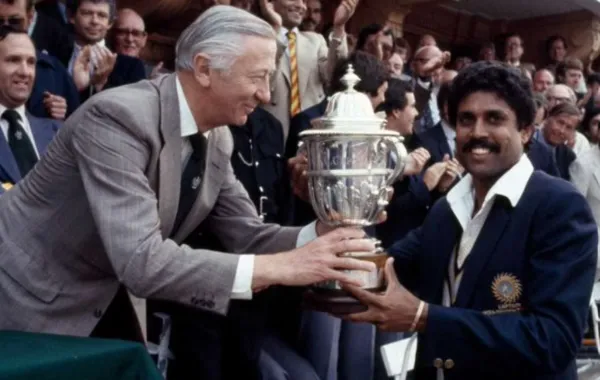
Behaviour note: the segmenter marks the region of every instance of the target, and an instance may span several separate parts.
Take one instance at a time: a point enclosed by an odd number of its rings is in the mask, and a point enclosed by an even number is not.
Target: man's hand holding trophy
[[[385,221],[385,209],[393,193],[391,186],[404,171],[407,153],[400,136],[397,132],[385,129],[385,120],[376,116],[371,103],[366,95],[353,89],[360,80],[350,64],[342,80],[346,90],[334,94],[330,99],[324,117],[312,121],[312,128],[301,133],[299,155],[288,162],[292,175],[292,184],[296,195],[310,202],[318,218],[318,223],[332,229],[342,227],[361,228]],[[307,291],[305,299],[307,307],[337,314],[342,314],[365,310],[366,306],[344,289],[346,285],[338,281],[331,280],[315,284]],[[369,253],[345,251],[344,256],[374,263],[377,269],[371,271],[357,270],[343,271],[360,283],[359,289],[371,292],[381,292],[385,289],[384,269],[387,256],[379,247]]]

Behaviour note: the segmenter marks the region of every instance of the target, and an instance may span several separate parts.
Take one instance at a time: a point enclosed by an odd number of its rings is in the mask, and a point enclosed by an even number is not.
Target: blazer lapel
[[[291,85],[290,74],[290,60],[289,53],[284,51],[284,55],[280,58],[279,72],[280,71],[284,79],[288,85],[289,86]]]
[[[447,139],[440,121],[437,128],[436,139],[438,140],[438,144],[440,155],[440,157],[442,157],[446,154],[448,154],[450,158],[454,158]]]
[[[168,238],[171,234],[178,207],[182,170],[181,154],[182,150],[181,124],[179,109],[179,101],[176,89],[176,74],[166,75],[158,84],[160,96],[160,106],[161,110],[160,123],[160,132],[164,144],[159,156],[158,201],[159,214],[161,223],[160,227],[163,238]]]
[[[456,299],[455,307],[467,307],[468,303],[476,285],[477,280],[482,270],[496,249],[496,247],[510,219],[510,214],[508,200],[496,197],[493,207],[464,265],[464,271]]]
[[[21,179],[21,175],[15,159],[11,150],[3,134],[0,137],[0,165],[9,177],[13,184],[17,183]]]
[[[39,152],[40,156],[45,152],[49,144],[54,137],[55,133],[51,128],[47,128],[45,123],[51,123],[48,121],[42,120],[31,115],[27,112],[26,116],[29,122],[38,152]]]
[[[206,166],[199,194],[194,203],[192,208],[186,216],[181,226],[174,236],[176,242],[180,242],[186,239],[198,226],[206,217],[213,208],[214,201],[218,196],[220,190],[223,177],[224,166],[228,164],[229,156],[221,150],[220,135],[214,130],[208,140]]]
[[[299,31],[297,39],[297,53],[299,89],[301,98],[306,89],[309,77],[311,73],[310,71],[313,65],[311,65],[310,54],[306,54],[314,48],[308,39]]]
[[[447,211],[445,217],[440,218],[438,227],[439,235],[437,235],[435,245],[436,249],[432,252],[434,256],[427,259],[431,269],[427,271],[430,279],[440,279],[437,281],[428,281],[429,285],[433,287],[430,294],[432,298],[428,301],[442,304],[444,283],[447,276],[448,268],[451,256],[454,251],[455,247],[458,243],[462,230],[458,221],[450,209],[449,205],[444,200]]]

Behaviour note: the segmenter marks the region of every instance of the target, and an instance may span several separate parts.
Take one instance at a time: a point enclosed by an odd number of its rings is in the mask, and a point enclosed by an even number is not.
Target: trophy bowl
[[[342,80],[347,90],[334,94],[330,99],[324,117],[312,121],[313,128],[302,132],[300,149],[307,156],[308,162],[307,176],[311,204],[319,220],[330,226],[339,227],[343,226],[366,227],[376,224],[378,215],[386,208],[390,194],[388,189],[403,172],[407,151],[402,143],[403,139],[397,132],[385,129],[385,119],[376,116],[369,98],[365,94],[355,91],[354,86],[361,80],[354,73],[351,64]],[[373,252],[367,253],[347,252],[342,255],[376,263],[377,268],[373,272],[359,271],[344,271],[351,276],[360,280],[363,288],[372,291],[381,291],[384,287],[383,270],[387,256],[380,248]],[[313,285],[311,292],[320,298],[320,303],[342,303],[355,305],[358,301],[349,296],[342,288],[338,281],[326,281]],[[312,308],[320,308],[313,303]]]

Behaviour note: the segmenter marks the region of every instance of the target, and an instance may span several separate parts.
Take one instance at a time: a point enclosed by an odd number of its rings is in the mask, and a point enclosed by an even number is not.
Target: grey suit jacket
[[[121,283],[134,295],[141,298],[166,299],[201,308],[204,304],[211,311],[222,314],[227,312],[238,260],[238,256],[177,245],[205,219],[227,249],[232,252],[262,253],[289,250],[295,246],[299,229],[262,224],[243,186],[235,179],[230,162],[233,141],[227,127],[214,129],[209,139],[207,165],[200,195],[173,240],[169,239],[177,210],[182,172],[180,122],[174,73],[156,79],[104,91],[88,101],[69,118],[39,162],[26,178],[0,198],[0,328],[86,336],[91,332],[115,295]]]
[[[299,88],[302,110],[309,108],[322,101],[325,96],[325,91],[329,83],[333,71],[338,61],[347,57],[348,53],[347,43],[345,37],[341,43],[332,40],[330,49],[321,34],[310,32],[299,32],[297,36],[297,52]],[[288,56],[284,52],[278,61],[277,70],[272,78],[271,87],[271,102],[262,107],[274,115],[282,124],[284,132],[284,140],[287,140],[290,121],[290,68]]]

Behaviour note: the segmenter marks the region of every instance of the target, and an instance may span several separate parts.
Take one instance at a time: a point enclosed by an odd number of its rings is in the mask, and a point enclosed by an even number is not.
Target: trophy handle
[[[399,176],[403,173],[406,163],[406,158],[408,154],[407,150],[402,142],[403,138],[395,136],[387,136],[383,138],[382,142],[389,147],[390,151],[394,153],[396,157],[396,162],[392,174],[388,178],[387,182],[388,186],[394,183]]]

